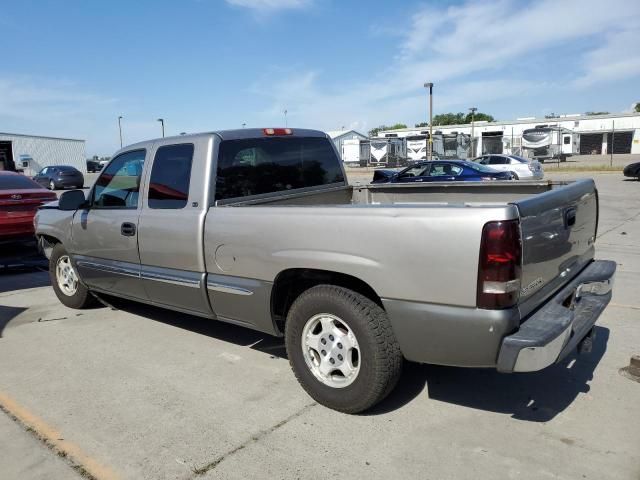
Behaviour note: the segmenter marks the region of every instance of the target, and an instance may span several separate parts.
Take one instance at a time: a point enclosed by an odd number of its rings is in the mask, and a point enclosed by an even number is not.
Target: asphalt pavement
[[[48,284],[48,273],[41,268],[13,267],[0,271],[0,405],[9,414],[0,412],[0,475],[1,479],[77,478],[124,479],[369,478],[473,479],[484,478],[640,479],[640,384],[618,374],[632,355],[640,353],[640,302],[637,295],[640,275],[640,182],[624,180],[620,174],[596,174],[601,210],[596,257],[619,263],[613,300],[600,319],[593,351],[536,373],[507,375],[488,370],[408,364],[397,389],[370,413],[354,416],[341,414],[317,404],[305,394],[291,373],[281,340],[238,327],[123,301],[80,312],[60,305]]]

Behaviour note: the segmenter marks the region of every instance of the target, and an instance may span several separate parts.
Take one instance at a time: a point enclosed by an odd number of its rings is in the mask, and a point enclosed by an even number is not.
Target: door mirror
[[[68,211],[74,211],[80,208],[87,203],[86,202],[84,191],[78,190],[71,190],[73,191],[64,192],[61,196],[59,200],[58,205],[59,210]]]

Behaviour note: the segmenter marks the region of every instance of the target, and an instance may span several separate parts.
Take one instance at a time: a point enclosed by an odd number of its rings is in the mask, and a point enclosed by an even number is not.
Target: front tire
[[[49,263],[49,271],[52,287],[57,297],[65,306],[76,309],[82,309],[87,308],[95,304],[95,299],[81,282],[68,254],[60,242],[53,247]]]
[[[386,397],[395,386],[401,374],[403,358],[385,311],[372,300],[346,288],[329,285],[318,285],[304,292],[295,300],[288,313],[285,328],[286,346],[290,364],[297,379],[307,393],[319,403],[333,409],[346,413],[358,413],[368,409]]]
[[[55,190],[55,184],[53,180],[51,180],[48,185],[49,190]]]

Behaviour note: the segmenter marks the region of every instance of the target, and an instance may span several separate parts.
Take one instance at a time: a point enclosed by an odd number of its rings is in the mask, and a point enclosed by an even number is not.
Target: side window
[[[500,165],[507,164],[508,160],[504,157],[496,156],[491,156],[489,162],[490,165]]]
[[[138,150],[121,154],[113,160],[96,181],[93,192],[92,201],[92,208],[119,209],[127,208],[132,209],[137,208],[140,182],[146,151],[147,150]]]
[[[431,168],[429,176],[433,177],[442,176],[458,176],[462,173],[463,169],[462,167],[456,165],[446,164],[434,164]]]
[[[150,177],[148,205],[154,209],[180,209],[187,206],[194,149],[193,144],[179,144],[160,147],[156,153]]]
[[[399,177],[400,178],[415,177],[422,176],[424,172],[428,167],[428,166],[421,165],[417,165],[417,166],[412,167],[403,172]]]
[[[564,144],[567,145],[571,143],[571,137],[569,136],[565,136],[564,139]]]

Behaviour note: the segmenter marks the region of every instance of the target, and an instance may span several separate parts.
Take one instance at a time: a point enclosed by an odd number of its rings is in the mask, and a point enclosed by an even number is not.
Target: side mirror
[[[73,191],[64,192],[61,196],[58,203],[58,209],[65,211],[74,211],[82,207],[86,202],[85,195],[83,191],[79,190],[71,190]]]

